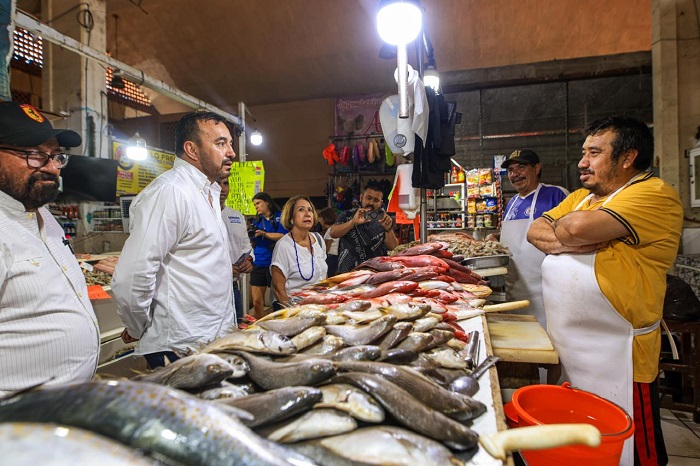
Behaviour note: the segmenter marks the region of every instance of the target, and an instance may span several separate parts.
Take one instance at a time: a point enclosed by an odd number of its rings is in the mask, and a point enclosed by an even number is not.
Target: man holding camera
[[[386,255],[388,249],[393,249],[400,243],[393,232],[393,221],[382,208],[383,202],[383,193],[376,183],[370,182],[365,187],[360,197],[360,207],[344,212],[340,215],[336,224],[331,227],[329,235],[333,238],[340,238],[337,274],[349,272],[362,262],[371,258]]]

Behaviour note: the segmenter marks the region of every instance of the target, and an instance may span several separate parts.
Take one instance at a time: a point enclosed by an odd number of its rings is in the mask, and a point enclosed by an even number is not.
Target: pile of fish
[[[430,242],[440,242],[449,245],[445,248],[454,255],[453,260],[458,261],[465,258],[480,257],[496,255],[509,255],[511,254],[508,248],[499,242],[495,241],[481,241],[476,239],[464,232],[454,232],[450,233],[442,233],[430,235],[428,238]],[[388,255],[395,255],[400,254],[407,249],[420,245],[419,241],[415,241],[397,246],[394,250],[390,251]]]
[[[129,447],[131,454],[125,464],[228,465],[357,465],[380,464],[461,465],[477,451],[478,436],[469,425],[486,411],[486,405],[472,398],[478,388],[477,378],[494,359],[476,369],[468,363],[469,340],[456,321],[480,313],[490,289],[482,278],[453,260],[444,243],[434,242],[405,249],[400,255],[371,259],[352,272],[334,277],[293,297],[299,303],[271,314],[210,343],[163,368],[122,381],[101,381],[36,389],[0,400],[0,426],[12,431],[12,443],[29,434],[25,423],[45,423],[49,431],[47,443],[97,434],[103,442],[118,442],[113,451]],[[7,442],[0,428],[0,449]],[[55,433],[70,428],[73,435]]]

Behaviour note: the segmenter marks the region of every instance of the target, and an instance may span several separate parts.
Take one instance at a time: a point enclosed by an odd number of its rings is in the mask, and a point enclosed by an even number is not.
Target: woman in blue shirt
[[[258,216],[252,221],[251,228],[255,230],[252,238],[254,245],[254,253],[255,259],[253,263],[254,268],[250,275],[251,292],[253,303],[253,314],[256,319],[264,316],[264,306],[266,290],[272,286],[272,278],[269,270],[272,258],[272,252],[276,242],[289,231],[282,226],[280,219],[280,209],[268,193],[260,192],[253,197],[253,202]]]

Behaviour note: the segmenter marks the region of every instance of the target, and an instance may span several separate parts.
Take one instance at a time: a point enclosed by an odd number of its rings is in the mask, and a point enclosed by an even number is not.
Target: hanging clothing
[[[578,190],[558,206],[543,215],[550,220],[557,219],[572,211],[601,209],[617,218],[629,229],[629,236],[611,241],[610,245],[593,253],[548,255],[542,263],[543,290],[548,332],[559,355],[562,368],[562,381],[569,381],[575,386],[595,393],[616,403],[633,415],[633,381],[648,383],[657,378],[660,347],[654,343],[660,340],[659,328],[666,285],[665,274],[675,259],[680,237],[683,211],[677,193],[668,185],[647,173],[642,173],[610,195],[591,204],[592,195],[585,189]],[[625,442],[621,465],[633,465],[633,437]],[[652,374],[647,369],[649,363],[656,367]],[[628,300],[623,306],[618,305],[620,298]]]
[[[451,157],[455,155],[454,128],[461,115],[456,110],[456,104],[452,102],[446,102],[442,94],[437,94],[430,88],[425,89],[429,109],[427,137],[423,142],[420,137],[416,137],[416,141],[414,153],[414,168],[412,178],[412,187],[418,188],[441,189],[445,183],[445,173],[451,169]]]
[[[501,231],[500,242],[509,248],[512,256],[505,279],[507,292],[509,300],[530,300],[530,305],[523,313],[534,315],[542,326],[546,329],[546,320],[542,295],[542,285],[541,264],[545,257],[543,253],[527,241],[527,231],[534,220],[560,203],[569,193],[564,188],[539,183],[536,189],[524,197],[517,195],[510,200],[506,208]]]

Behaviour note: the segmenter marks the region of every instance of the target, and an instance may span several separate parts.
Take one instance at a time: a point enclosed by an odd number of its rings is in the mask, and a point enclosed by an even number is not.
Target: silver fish
[[[206,400],[216,400],[228,398],[239,398],[247,396],[253,393],[252,388],[248,385],[237,385],[226,382],[222,382],[219,386],[202,391],[195,394],[200,398]]]
[[[428,333],[418,332],[415,331],[408,334],[407,337],[396,346],[396,349],[401,349],[411,351],[418,353],[422,351],[433,343],[434,337]]]
[[[143,382],[119,381],[107,381],[54,386],[22,393],[0,401],[0,421],[51,422],[85,429],[115,440],[135,449],[146,451],[167,459],[172,463],[196,466],[227,466],[232,464],[297,466],[301,464],[311,465],[315,463],[258,436],[240,422],[212,404],[169,387]]]
[[[317,315],[303,317],[299,316],[283,319],[270,320],[259,322],[255,325],[267,330],[273,331],[285,336],[292,337],[299,334],[309,328],[323,324],[325,321],[325,316],[322,314],[315,314]]]
[[[166,366],[149,373],[135,376],[132,380],[139,381],[150,382],[181,389],[191,389],[216,384],[229,377],[234,373],[234,369],[228,362],[214,354],[195,354],[180,359]]]
[[[419,354],[413,351],[402,349],[397,348],[393,348],[382,352],[382,353],[378,361],[389,363],[402,365],[411,363],[418,358]]]
[[[435,348],[420,355],[436,366],[451,369],[466,369],[467,367],[465,360],[453,349],[445,347],[438,348]]]
[[[398,423],[414,431],[441,442],[457,450],[464,450],[472,448],[476,445],[478,437],[476,433],[464,425],[427,406],[417,399],[417,394],[412,394],[395,384],[378,375],[363,373],[346,373],[335,376],[332,382],[349,383],[371,394],[394,418]]]
[[[320,390],[316,388],[300,386],[289,386],[254,394],[244,397],[219,400],[219,402],[244,410],[252,414],[254,418],[244,424],[250,427],[257,427],[280,421],[309,410],[323,398]]]
[[[334,335],[324,335],[323,340],[309,347],[304,350],[304,354],[315,355],[323,355],[332,353],[348,345],[346,343],[342,338]]]
[[[266,437],[270,440],[285,443],[292,443],[300,441],[341,434],[349,432],[357,428],[357,423],[352,417],[345,413],[332,409],[313,409],[296,418],[258,430],[260,434]]]
[[[238,350],[277,355],[287,355],[295,353],[297,350],[292,341],[287,337],[271,331],[266,330],[248,331],[237,330],[232,333],[224,337],[215,340],[200,350],[200,353],[223,353]]]
[[[452,330],[431,329],[428,333],[433,337],[433,343],[429,347],[429,349],[439,346],[444,345],[450,340],[454,338],[454,331]]]
[[[257,385],[267,390],[291,386],[315,385],[331,377],[335,372],[334,362],[318,358],[311,358],[296,362],[274,362],[242,351],[237,353],[247,361],[250,367],[249,376]]]
[[[228,377],[229,379],[233,378],[235,379],[243,377],[247,374],[248,370],[248,366],[244,359],[239,356],[232,354],[223,353],[219,353],[218,356],[225,360],[230,364],[233,369],[233,373]]]
[[[330,450],[334,453],[345,457],[353,461],[371,465],[400,465],[411,466],[415,465],[428,466],[464,466],[463,462],[454,457],[448,449],[440,443],[403,428],[388,426],[373,426],[359,429],[349,433],[319,440],[318,444]]]
[[[20,466],[25,465],[69,466],[93,464],[103,466],[153,466],[163,464],[153,459],[144,457],[136,451],[117,442],[83,429],[52,424],[32,423],[2,423],[0,427],[0,450],[2,454],[0,464]]]
[[[320,326],[313,326],[296,335],[292,337],[292,341],[296,348],[300,351],[316,343],[326,335],[326,331],[324,327]]]
[[[409,322],[397,322],[389,332],[381,338],[378,342],[379,347],[383,350],[387,350],[392,348],[405,338],[411,332],[413,328],[413,324]]]
[[[341,349],[333,353],[322,356],[333,361],[354,360],[376,360],[381,354],[381,350],[378,346],[370,345],[360,345]]]
[[[369,395],[363,391],[351,385],[338,383],[336,384],[330,384],[319,387],[322,393],[322,400],[315,405],[313,409],[322,408],[332,408],[346,412],[356,419],[367,422],[380,423],[384,421],[385,417],[385,413],[379,404]]]
[[[371,302],[363,300],[355,299],[341,304],[332,311],[341,313],[346,311],[355,312],[360,312],[368,310],[371,306]]]
[[[369,344],[391,330],[396,321],[395,317],[387,315],[378,319],[367,325],[326,325],[326,329],[328,333],[341,337],[345,341],[352,346]]]
[[[338,371],[351,371],[378,374],[406,390],[426,405],[457,420],[466,421],[477,417],[486,412],[486,406],[482,403],[465,396],[449,391],[408,367],[377,362],[367,362],[345,361],[336,363]]]
[[[434,328],[437,324],[441,322],[440,318],[433,316],[427,316],[413,321],[413,330],[417,332],[426,332]]]
[[[377,309],[378,310],[371,310],[354,312],[350,311],[345,311],[341,314],[348,319],[348,324],[362,324],[371,322],[380,318],[384,315],[381,311]]]
[[[405,303],[403,304],[394,304],[390,306],[379,308],[384,312],[395,317],[399,321],[414,320],[420,318],[430,311],[431,306],[426,304],[419,304]]]

